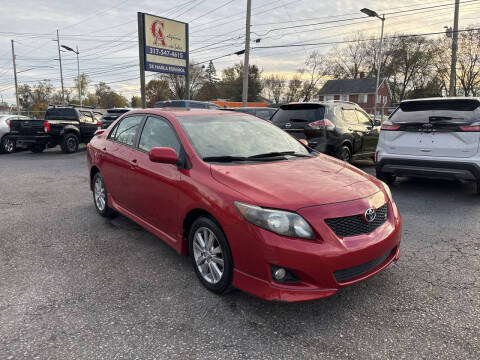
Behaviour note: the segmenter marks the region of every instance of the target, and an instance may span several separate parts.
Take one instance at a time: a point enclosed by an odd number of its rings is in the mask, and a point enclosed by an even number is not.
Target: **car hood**
[[[370,178],[368,174],[346,163],[325,155],[320,155],[313,158],[271,162],[264,163],[227,165],[211,164],[211,171],[213,178],[219,182],[237,191],[251,199],[259,206],[292,210],[297,210],[304,207],[329,204],[354,200],[370,196],[381,190]]]

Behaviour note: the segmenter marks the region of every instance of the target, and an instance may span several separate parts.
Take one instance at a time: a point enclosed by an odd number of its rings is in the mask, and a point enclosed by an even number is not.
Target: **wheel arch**
[[[95,174],[100,172],[97,166],[93,165],[90,170],[90,190],[94,191],[93,190],[93,181]]]
[[[64,127],[60,133],[61,137],[62,136],[72,133],[76,135],[78,138],[80,135],[80,129],[77,127],[72,125],[68,125]]]
[[[183,219],[182,226],[182,238],[180,247],[179,251],[181,255],[187,256],[189,255],[188,246],[188,238],[190,229],[196,219],[203,216],[208,218],[216,223],[224,234],[225,235],[224,231],[222,227],[216,218],[208,211],[202,208],[194,208],[187,212]]]

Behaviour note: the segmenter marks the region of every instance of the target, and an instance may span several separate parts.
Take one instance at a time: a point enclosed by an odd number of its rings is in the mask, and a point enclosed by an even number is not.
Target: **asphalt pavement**
[[[56,147],[38,155],[26,151],[0,156],[0,359],[307,359],[480,359],[480,197],[476,195],[474,186],[444,181],[401,179],[391,189],[403,217],[403,235],[400,260],[373,278],[340,291],[330,298],[311,302],[291,304],[266,302],[239,291],[223,296],[214,295],[203,288],[193,272],[188,258],[180,256],[159,239],[122,216],[107,221],[95,212],[89,185],[85,150],[67,156]],[[358,162],[357,166],[373,174],[372,162]]]

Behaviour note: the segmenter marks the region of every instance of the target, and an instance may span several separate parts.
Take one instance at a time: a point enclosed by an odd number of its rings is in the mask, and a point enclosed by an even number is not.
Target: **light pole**
[[[383,14],[382,16],[378,15],[378,13],[372,10],[367,8],[364,8],[360,10],[360,11],[370,17],[375,17],[381,20],[382,21],[381,34],[379,45],[379,51],[377,71],[376,88],[375,92],[374,113],[374,119],[376,119],[377,115],[378,87],[379,89],[380,79],[380,75],[382,60],[382,53],[383,39],[384,27],[385,17]],[[383,105],[383,100],[382,103]],[[384,115],[383,113],[382,116]]]
[[[80,76],[79,61],[79,55],[78,46],[76,47],[76,51],[73,49],[65,45],[61,45],[61,47],[67,50],[75,53],[77,57],[77,71],[78,75],[77,79],[78,83],[79,101],[80,106],[82,106],[82,101],[81,82]]]

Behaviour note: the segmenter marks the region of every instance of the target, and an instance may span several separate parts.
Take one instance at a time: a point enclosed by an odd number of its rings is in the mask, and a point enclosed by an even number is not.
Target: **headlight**
[[[385,182],[381,181],[384,188],[387,194],[390,201],[392,201],[393,200],[391,191],[389,187]]]
[[[295,213],[286,211],[265,209],[260,207],[239,202],[234,202],[235,206],[241,215],[249,222],[257,226],[281,235],[292,237],[312,239],[315,238],[314,233],[309,224],[299,215]]]

